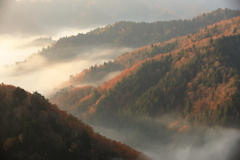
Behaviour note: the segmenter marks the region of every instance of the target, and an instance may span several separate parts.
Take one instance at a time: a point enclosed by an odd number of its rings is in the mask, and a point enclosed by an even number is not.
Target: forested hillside
[[[212,38],[214,39],[220,36],[226,36],[232,34],[238,34],[238,25],[239,17],[237,17],[232,19],[223,21],[207,27],[199,31],[182,37],[174,38],[168,41],[162,43],[158,43],[137,49],[131,52],[123,54],[117,58],[113,61],[108,62],[98,66],[92,66],[88,69],[86,69],[82,72],[73,76],[71,76],[69,81],[62,83],[61,87],[77,86],[83,84],[89,84],[96,83],[113,72],[120,71],[127,69],[131,67],[140,61],[149,58],[153,57],[159,54],[162,54],[170,52],[191,46],[192,44],[197,43],[202,40],[208,38]]]
[[[31,160],[55,160],[77,159],[92,160],[101,160],[122,159],[131,160],[148,159],[147,157],[127,146],[119,142],[108,139],[94,132],[91,127],[82,123],[82,122],[72,115],[58,109],[57,106],[50,103],[42,95],[37,92],[31,94],[20,88],[8,85],[1,84],[0,88],[0,155],[1,159],[12,159],[20,160],[24,159]]]
[[[122,21],[105,27],[96,29],[86,34],[82,34],[80,33],[76,36],[61,38],[56,44],[51,47],[42,50],[41,55],[53,61],[65,60],[73,58],[82,54],[89,50],[96,48],[103,50],[107,48],[117,48],[128,47],[137,48],[155,43],[162,42],[169,40],[172,38],[186,35],[197,31],[210,25],[221,21],[225,19],[229,19],[240,15],[239,11],[232,10],[228,9],[218,9],[218,10],[205,14],[203,14],[190,20],[183,20],[161,21],[150,23],[140,22],[142,23],[128,22]],[[117,52],[115,56],[119,54]]]
[[[239,118],[240,111],[239,107],[240,79],[239,50],[240,34],[240,16],[232,19],[223,21],[207,27],[195,33],[174,39],[167,42],[151,45],[121,56],[116,60],[107,64],[87,70],[80,74],[79,81],[90,75],[88,71],[96,76],[102,74],[110,63],[112,65],[118,62],[122,62],[124,71],[120,74],[97,88],[85,87],[87,89],[81,88],[66,88],[57,93],[51,100],[62,108],[68,111],[88,123],[116,129],[120,131],[131,130],[140,134],[141,140],[145,140],[144,146],[151,142],[160,143],[166,143],[178,133],[192,133],[199,129],[199,126],[222,126],[226,127],[239,128],[240,123]],[[168,115],[173,118],[162,125],[156,122],[166,115]],[[134,63],[130,65],[125,61],[133,61]],[[139,146],[139,142],[133,142]],[[123,57],[127,57],[124,61]]]

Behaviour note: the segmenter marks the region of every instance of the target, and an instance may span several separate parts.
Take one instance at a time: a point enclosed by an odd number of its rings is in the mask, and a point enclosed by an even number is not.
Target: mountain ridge
[[[92,69],[94,73],[94,68],[97,68],[95,66],[85,70],[79,74],[77,74],[70,79],[65,85],[63,82],[63,86],[77,85],[81,83],[86,83],[93,80],[90,79],[101,79],[101,77],[103,77],[107,74],[114,71],[123,70],[129,68],[133,65],[142,60],[147,56],[145,53],[146,52],[148,53],[153,51],[154,49],[157,50],[157,47],[160,52],[164,53],[169,52],[178,48],[182,49],[183,48],[187,48],[191,46],[189,45],[197,44],[202,38],[211,37],[214,39],[224,34],[226,36],[232,32],[236,26],[239,17],[231,20],[225,20],[224,22],[220,22],[213,25],[207,27],[193,34],[190,34],[182,37],[174,38],[170,40],[163,43],[159,43],[152,45],[151,45],[137,49],[131,52],[126,53],[120,56],[112,62],[105,63],[104,65],[100,65],[97,70],[101,70],[101,72],[104,73],[102,70],[108,67],[109,71],[110,72],[106,72],[104,75],[100,75],[100,78],[96,77],[96,73],[92,74],[91,75],[91,71]],[[228,33],[222,29],[216,32],[213,32],[213,30],[220,25],[221,27],[221,23],[227,23],[226,25],[231,25],[235,27],[230,27],[226,26],[225,27],[225,29],[230,33]],[[232,24],[232,20],[234,20],[236,24]],[[187,38],[192,35],[195,35],[190,38]],[[150,57],[155,55],[150,54]],[[206,31],[210,30],[207,34]],[[86,80],[84,80],[84,77],[86,77]],[[204,33],[205,32],[205,34],[201,34]],[[183,45],[185,46],[180,46]]]
[[[191,20],[182,20],[162,21],[151,23],[142,22],[138,23],[121,21],[107,26],[102,28],[98,28],[92,31],[85,34],[78,33],[78,35],[64,38],[61,38],[56,44],[49,48],[44,50],[39,54],[53,61],[64,60],[73,58],[82,53],[87,49],[94,47],[103,48],[117,48],[128,47],[137,48],[155,43],[162,42],[169,40],[174,37],[181,36],[195,32],[207,26],[218,22],[225,19],[229,19],[235,17],[239,15],[239,11],[237,11],[226,9],[219,9],[212,12],[205,14],[196,17]]]
[[[0,84],[0,102],[1,106],[0,108],[1,112],[0,125],[1,130],[0,133],[0,139],[1,147],[0,151],[1,157],[8,159],[72,159],[80,158],[87,159],[107,159],[122,158],[131,160],[132,159],[149,159],[147,157],[125,145],[124,145],[119,142],[110,140],[94,132],[90,126],[84,124],[75,117],[60,110],[55,106],[49,103],[42,95],[37,92],[31,94],[20,88],[9,85]]]

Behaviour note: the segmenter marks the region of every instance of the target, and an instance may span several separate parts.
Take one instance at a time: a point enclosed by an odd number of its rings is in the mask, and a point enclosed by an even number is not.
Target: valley
[[[0,156],[5,159],[48,160],[56,159],[69,160],[73,159],[94,160],[212,160],[238,160],[240,156],[240,62],[240,18],[239,3],[234,0],[227,1],[219,0],[195,2],[187,0],[176,1],[150,0],[117,1],[103,0],[60,0],[2,0],[0,4],[0,77],[1,81],[0,90]]]

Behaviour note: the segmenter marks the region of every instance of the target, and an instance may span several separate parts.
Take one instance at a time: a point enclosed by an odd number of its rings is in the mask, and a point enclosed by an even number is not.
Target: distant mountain
[[[142,23],[128,22],[122,21],[102,28],[98,28],[92,31],[85,34],[79,34],[75,36],[68,37],[62,38],[54,45],[48,49],[44,49],[40,54],[41,55],[52,61],[66,60],[73,58],[82,54],[91,49],[96,48],[103,50],[107,48],[120,48],[124,47],[137,48],[151,44],[161,42],[163,42],[175,37],[181,36],[195,32],[207,26],[218,22],[225,19],[229,19],[236,16],[240,15],[239,11],[230,10],[228,9],[223,10],[219,8],[218,10],[205,14],[196,17],[191,20],[183,20],[161,21],[150,23],[140,22]],[[119,55],[117,52],[116,55],[110,55],[115,57]]]
[[[46,30],[42,27],[36,23],[32,20],[28,18],[20,12],[19,11],[11,10],[12,9],[0,12],[0,34],[16,34],[33,35],[37,35],[46,33]]]
[[[53,45],[56,41],[54,39],[53,41],[51,37],[49,38],[44,37],[40,37],[40,38],[35,39],[27,44],[24,44],[20,46],[15,47],[15,49],[24,49],[34,47],[42,47],[49,46]]]
[[[72,115],[58,109],[56,105],[51,104],[40,94],[36,92],[31,94],[20,88],[8,85],[0,84],[0,136],[0,155],[2,159],[24,159],[33,160],[40,159],[38,160],[46,159],[56,160],[77,159],[86,159],[93,160],[97,159],[102,160],[124,159],[129,160],[145,160],[149,159],[140,153],[125,145],[115,141],[106,138],[94,132],[91,127],[84,124]]]
[[[33,35],[46,33],[46,30],[35,22],[34,20],[29,18],[28,16],[23,14],[20,9],[19,11],[14,8],[13,6],[16,1],[8,0],[1,0],[0,3],[0,34],[10,34],[8,33],[14,34],[18,34]]]
[[[139,47],[152,44],[159,42],[164,42],[166,39],[171,41],[164,43],[158,50],[159,53],[165,53],[170,52],[175,49],[178,45],[178,38],[172,39],[172,40],[169,39],[176,37],[180,35],[186,35],[198,31],[195,29],[199,28],[200,29],[206,27],[208,23],[214,24],[214,22],[220,22],[227,15],[233,15],[229,17],[234,17],[234,15],[239,15],[238,12],[233,12],[230,10],[222,10],[220,9],[215,11],[208,14],[204,14],[195,18],[191,21],[185,20],[187,21],[178,20],[180,21],[158,22],[160,23],[145,23],[121,22],[115,24],[111,27],[109,26],[101,29],[97,29],[85,35],[80,34],[74,37],[64,38],[58,41],[55,46],[50,49],[42,51],[40,54],[47,56],[50,59],[56,58],[62,57],[66,58],[66,55],[70,57],[75,56],[80,53],[80,49],[76,51],[74,46],[80,45],[87,46],[88,44],[91,46],[97,46],[101,44],[111,44],[117,46],[132,46]],[[72,85],[77,86],[83,84],[99,83],[103,78],[112,72],[121,71],[131,67],[138,62],[147,58],[153,57],[157,54],[148,54],[152,47],[148,46],[134,51],[126,53],[120,56],[112,62],[106,63],[98,67],[93,66],[74,76],[67,82],[62,84],[62,87],[67,87]],[[204,37],[210,37],[214,35],[218,35],[220,31],[218,32],[209,34]],[[200,38],[195,38],[190,41],[186,41],[186,43],[191,43]],[[116,35],[111,40],[107,41],[108,39],[103,37],[111,39],[112,35]],[[125,30],[126,33],[121,33],[120,30]],[[105,38],[107,42],[103,42]],[[132,28],[128,30],[125,28]],[[213,18],[215,21],[213,22]]]
[[[56,95],[52,97],[51,101],[58,104],[61,108],[66,110],[75,115],[89,124],[98,125],[115,129],[121,131],[130,129],[140,133],[141,140],[145,140],[144,146],[151,142],[158,143],[165,143],[179,133],[191,133],[199,129],[199,126],[222,126],[235,128],[239,128],[240,123],[239,118],[240,111],[239,107],[240,103],[239,97],[240,85],[240,68],[239,63],[240,57],[239,53],[240,31],[239,21],[240,17],[236,17],[231,19],[223,21],[207,27],[197,32],[181,37],[175,38],[169,41],[148,46],[141,48],[129,53],[124,54],[114,61],[98,66],[89,68],[70,80],[68,84],[72,84],[86,80],[97,79],[115,70],[115,68],[124,69],[120,74],[96,88],[90,86],[82,88],[74,87],[62,89]],[[166,124],[158,124],[158,119],[161,119],[164,115],[168,115],[173,118]],[[135,141],[136,146],[141,145]]]
[[[240,9],[240,5],[238,0],[227,0],[229,1],[223,0],[210,0],[212,1],[204,0],[199,1],[195,0],[171,0],[167,1],[161,0],[151,0],[147,1],[147,2],[143,0],[138,0],[140,1],[147,4],[152,4],[155,6],[160,6],[168,8],[183,16],[191,17],[191,13],[194,14],[201,11],[201,10],[205,10],[210,11],[215,10],[219,8],[223,8],[221,9],[227,8],[236,9]],[[195,11],[192,10],[196,10],[197,11]],[[195,14],[194,16],[196,16]]]
[[[124,20],[124,21],[145,22],[151,22],[163,20],[175,20],[188,18],[192,18],[200,14],[215,10],[218,8],[230,8],[239,9],[236,4],[229,2],[225,4],[225,0],[203,1],[175,0],[163,1],[165,0],[152,0],[148,1],[140,0],[133,0],[129,1],[125,0],[117,0],[113,1],[109,0],[61,0],[63,1],[55,0],[51,0],[45,1],[39,0],[35,1],[31,0],[22,0],[20,1],[12,1],[12,6],[15,10],[19,12],[25,17],[27,17],[41,26],[49,30],[53,31],[60,28],[78,28],[103,26],[114,23],[114,22]]]
[[[110,15],[112,17],[117,21],[123,20],[128,21],[134,21],[139,22],[143,21],[147,22],[163,20],[168,20],[184,18],[182,16],[167,8],[165,8],[160,5],[159,6],[149,5],[151,3],[144,3],[138,0],[134,0],[130,1],[124,0],[119,1],[119,0],[115,1],[107,0],[98,0],[100,1],[94,0],[90,0],[92,1],[88,1],[88,7],[94,10],[98,10],[106,15]],[[200,14],[201,13],[197,13],[196,15]]]
[[[116,22],[121,20],[140,21],[149,21],[164,20],[177,19],[184,18],[179,15],[168,9],[145,5],[137,0],[131,1],[111,1],[107,0],[95,1],[93,0],[89,1],[85,0],[79,1],[73,0],[57,1],[59,0],[41,1],[23,1],[19,1],[14,5],[15,9],[19,11],[30,18],[36,20],[40,24],[45,27],[51,29],[72,27],[76,28],[83,27],[95,27],[104,25]]]
[[[204,0],[199,1],[193,0],[180,0],[182,1],[199,7],[209,10],[213,10],[217,8],[227,8],[238,9],[238,10],[240,9],[240,5],[239,0],[211,0],[212,1]]]
[[[21,17],[21,19],[8,18],[8,25],[4,26],[5,30],[7,26],[11,28],[9,25],[15,23],[13,30],[17,30],[24,34],[33,34],[40,33],[37,29],[44,28],[44,32],[52,33],[56,31],[56,29],[69,28],[88,28],[108,25],[120,20],[139,22],[148,22],[184,19],[192,18],[200,14],[215,10],[218,8],[223,8],[240,9],[238,0],[231,0],[227,1],[223,0],[202,1],[178,0],[151,0],[147,1],[143,0],[133,0],[129,1],[125,0],[117,0],[113,1],[109,0],[60,0],[26,0],[16,1],[2,0],[2,4],[0,10],[8,10],[11,9],[9,15],[19,12],[19,16],[13,16],[16,17]],[[35,32],[33,32],[34,26],[30,25],[30,22],[35,25]],[[21,27],[25,25],[25,29]],[[2,16],[0,11],[0,17]],[[28,20],[22,20],[26,18]],[[27,25],[28,31],[26,28]]]
[[[201,7],[195,3],[193,1],[189,2],[182,0],[170,0],[166,1],[162,0],[148,0],[150,1],[138,0],[145,4],[149,6],[159,7],[168,9],[168,10],[172,11],[178,15],[184,18],[192,18],[200,14],[215,10],[218,8],[213,8],[209,10],[205,9],[206,8]],[[209,2],[205,2],[205,4],[209,4]],[[224,8],[226,8],[225,6]]]

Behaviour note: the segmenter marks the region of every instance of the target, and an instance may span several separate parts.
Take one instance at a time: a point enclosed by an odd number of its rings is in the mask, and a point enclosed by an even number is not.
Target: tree
[[[84,130],[81,136],[81,137],[83,148],[86,152],[89,152],[92,148],[91,139],[87,131]]]
[[[187,99],[185,107],[185,111],[186,113],[190,113],[191,111],[191,104],[189,100],[190,99]]]
[[[25,90],[22,89],[18,87],[14,90],[13,95],[13,96],[17,98],[18,99],[20,103],[25,99],[27,98],[27,94],[26,94]]]
[[[212,44],[213,43],[213,39],[211,38],[210,40],[210,44]]]

